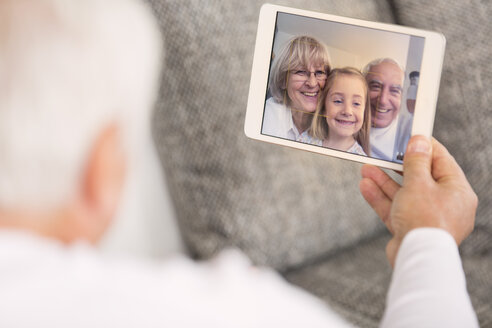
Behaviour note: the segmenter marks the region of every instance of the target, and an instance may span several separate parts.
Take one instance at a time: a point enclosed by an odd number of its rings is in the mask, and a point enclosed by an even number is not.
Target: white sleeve
[[[271,97],[266,102],[263,120],[262,129],[262,133],[273,136],[279,136],[281,130],[279,126],[281,123],[279,116],[281,108],[279,108]]]
[[[209,327],[237,327],[242,328],[275,327],[348,328],[353,327],[330,309],[326,304],[299,288],[289,284],[276,272],[265,269],[253,267],[245,256],[238,252],[229,250],[224,252],[214,260],[198,265],[194,264],[194,270],[188,270],[188,288],[183,286],[175,301],[180,301],[180,295],[184,295],[182,302],[191,308],[205,309],[206,317],[196,317],[182,326],[191,327],[202,326]],[[189,289],[183,293],[183,289]]]
[[[417,86],[415,85],[410,85],[407,92],[407,99],[415,100],[417,95]]]
[[[457,246],[451,235],[442,229],[432,228],[420,228],[409,232],[402,242],[396,259],[395,268],[387,298],[387,305],[380,327],[478,327],[478,322],[466,288],[466,282]]]

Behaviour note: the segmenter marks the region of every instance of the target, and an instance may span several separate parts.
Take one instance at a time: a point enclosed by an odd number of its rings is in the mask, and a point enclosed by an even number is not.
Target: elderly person
[[[367,64],[363,71],[369,87],[369,91],[372,119],[372,126],[370,135],[371,151],[372,156],[381,159],[391,161],[402,161],[402,155],[401,150],[398,146],[398,141],[403,131],[409,135],[411,123],[404,120],[399,121],[402,94],[404,78],[404,71],[398,63],[392,59],[388,58],[383,58],[374,60]]]
[[[311,124],[312,119],[315,112],[331,66],[328,52],[325,46],[314,38],[307,36],[298,36],[286,43],[280,52],[275,58],[271,70],[269,88],[272,97],[266,101],[262,133],[286,139],[309,143],[312,139],[307,131]]]
[[[315,298],[289,285],[271,271],[251,268],[246,258],[237,253],[226,253],[210,264],[196,264],[185,258],[170,259],[161,264],[130,260],[109,260],[101,257],[93,246],[100,240],[115,215],[124,184],[127,163],[135,145],[134,141],[148,120],[156,89],[160,44],[156,26],[152,21],[150,13],[142,4],[132,0],[2,0],[0,6],[0,196],[0,327],[275,327],[347,327],[346,323]],[[473,327],[477,325],[467,292],[457,246],[472,229],[476,199],[460,169],[443,147],[436,142],[432,146],[427,139],[416,139],[410,146],[405,165],[405,184],[401,188],[376,167],[364,167],[361,188],[363,195],[391,228],[394,234],[388,254],[389,260],[396,265],[383,326]],[[445,174],[447,185],[438,179]]]

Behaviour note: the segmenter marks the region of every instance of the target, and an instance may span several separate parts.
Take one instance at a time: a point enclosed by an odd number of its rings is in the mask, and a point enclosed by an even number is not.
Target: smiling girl
[[[362,155],[369,155],[369,137],[371,117],[370,104],[368,100],[368,89],[366,81],[364,77],[359,70],[349,67],[333,69],[327,79],[325,87],[321,96],[321,101],[315,112],[311,127],[309,133],[313,138],[312,143],[325,147],[357,154]]]

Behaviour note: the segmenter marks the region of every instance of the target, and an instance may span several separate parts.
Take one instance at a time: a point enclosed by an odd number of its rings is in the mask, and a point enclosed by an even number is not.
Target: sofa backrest
[[[382,232],[384,228],[370,207],[366,205],[358,190],[360,164],[249,140],[244,135],[243,129],[258,17],[262,1],[180,1],[150,0],[160,20],[166,43],[166,58],[160,99],[155,117],[155,137],[169,184],[183,238],[192,255],[204,259],[227,247],[239,247],[256,263],[270,266],[283,270],[325,256]],[[372,20],[392,22],[390,6],[384,1],[345,1],[283,1],[282,5]]]
[[[398,23],[419,28],[439,31],[444,34],[447,40],[445,57],[434,129],[434,136],[444,144],[459,163],[479,198],[479,206],[477,212],[475,230],[462,244],[461,251],[465,254],[484,254],[492,252],[492,194],[490,190],[492,183],[491,163],[492,159],[492,113],[491,109],[492,99],[492,43],[490,39],[492,32],[492,6],[490,1],[472,0],[465,1],[457,0],[440,0],[429,2],[422,0],[414,1],[394,0],[395,19]]]

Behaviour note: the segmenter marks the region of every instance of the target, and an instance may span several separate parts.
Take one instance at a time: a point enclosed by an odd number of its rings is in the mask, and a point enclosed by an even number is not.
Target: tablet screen
[[[274,37],[272,44],[270,67],[265,99],[261,134],[351,153],[397,163],[401,163],[411,132],[419,81],[425,38],[411,35],[302,16],[288,13],[277,12]]]

